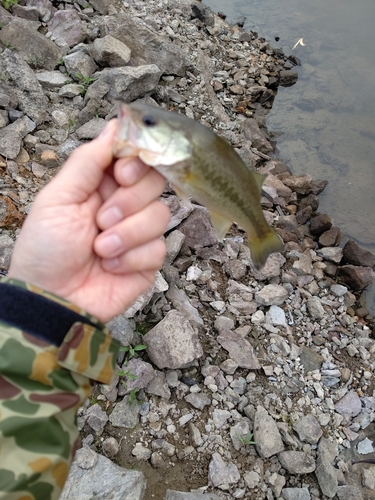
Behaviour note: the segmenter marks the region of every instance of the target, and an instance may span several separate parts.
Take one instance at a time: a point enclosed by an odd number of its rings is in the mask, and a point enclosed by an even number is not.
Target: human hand
[[[117,120],[111,120],[99,137],[75,150],[52,181],[38,194],[26,219],[15,245],[8,274],[14,278],[26,281],[55,294],[77,305],[104,322],[121,313],[134,302],[137,297],[152,285],[155,273],[162,265],[165,255],[165,244],[160,238],[166,229],[169,218],[169,209],[157,199],[166,184],[164,178],[137,159],[123,158],[115,161],[112,154],[112,145],[117,126]]]

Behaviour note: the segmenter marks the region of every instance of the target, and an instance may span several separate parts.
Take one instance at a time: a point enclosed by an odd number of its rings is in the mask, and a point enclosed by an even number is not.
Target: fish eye
[[[144,115],[142,119],[143,123],[147,126],[153,126],[157,124],[156,120],[150,115]]]

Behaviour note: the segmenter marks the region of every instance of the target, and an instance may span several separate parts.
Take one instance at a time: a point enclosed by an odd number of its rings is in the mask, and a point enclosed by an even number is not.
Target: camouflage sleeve
[[[117,341],[111,337],[107,328],[92,316],[60,298],[20,281],[7,278],[0,281],[0,500],[53,500],[58,499],[66,479],[78,435],[76,424],[76,410],[90,394],[90,378],[109,384],[117,357],[119,345]]]

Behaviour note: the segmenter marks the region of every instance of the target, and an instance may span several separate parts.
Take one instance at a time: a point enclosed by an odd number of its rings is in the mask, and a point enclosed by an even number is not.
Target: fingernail
[[[115,252],[120,250],[122,247],[122,242],[121,240],[117,234],[111,234],[102,238],[97,242],[97,246],[99,250],[102,255],[109,255]]]
[[[101,228],[105,229],[115,224],[121,220],[122,220],[123,216],[123,215],[120,209],[116,206],[113,206],[108,208],[98,217]]]
[[[120,262],[118,258],[114,258],[112,259],[102,259],[102,266],[105,270],[110,271],[114,270],[118,268]]]

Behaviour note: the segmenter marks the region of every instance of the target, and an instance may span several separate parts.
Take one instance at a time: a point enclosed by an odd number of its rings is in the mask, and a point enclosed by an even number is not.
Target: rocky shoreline
[[[191,0],[133,1],[99,0],[57,1],[21,0],[8,11],[0,7],[0,79],[0,269],[6,274],[15,237],[36,193],[50,180],[73,149],[86,140],[93,139],[116,112],[116,100],[132,101],[140,98],[183,113],[207,125],[226,138],[249,166],[266,175],[261,201],[267,219],[286,243],[284,254],[273,254],[260,272],[253,267],[244,232],[234,225],[222,244],[217,241],[204,206],[185,204],[168,189],[161,198],[171,208],[172,218],[166,234],[167,258],[153,288],[108,326],[128,351],[121,354],[116,375],[109,386],[96,386],[94,394],[77,415],[82,441],[62,498],[92,498],[176,500],[263,499],[303,500],[329,498],[341,499],[375,499],[375,464],[357,462],[375,459],[375,348],[373,320],[368,316],[362,291],[374,278],[375,256],[344,237],[327,214],[319,214],[319,194],[327,184],[308,175],[296,176],[275,155],[276,142],[266,127],[266,117],[280,86],[294,85],[298,76],[294,66],[300,63],[294,56],[287,56],[256,34],[228,24],[201,3]]]

